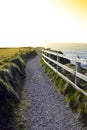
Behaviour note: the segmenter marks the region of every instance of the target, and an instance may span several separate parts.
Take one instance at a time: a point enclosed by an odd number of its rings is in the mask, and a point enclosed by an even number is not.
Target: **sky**
[[[0,0],[0,47],[8,47],[31,46],[41,46],[45,45],[49,43],[87,43],[87,0]]]

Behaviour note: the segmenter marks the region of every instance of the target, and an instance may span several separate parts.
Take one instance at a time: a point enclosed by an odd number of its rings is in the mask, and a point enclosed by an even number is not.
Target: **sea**
[[[70,51],[68,50],[64,50],[63,52],[64,54],[72,59],[71,62],[73,64],[74,64],[76,63],[72,60],[75,59],[78,57],[83,61],[86,61],[86,63],[83,62],[82,67],[87,69],[87,50],[83,49],[75,49],[71,50]]]
[[[72,57],[76,57],[79,56],[80,58],[85,59],[87,60],[87,50],[83,49],[85,50],[81,49],[76,49],[78,50],[74,49],[72,50],[63,50],[63,54],[64,52],[67,56],[68,55]]]
[[[82,66],[83,67],[87,69],[87,43],[85,46],[84,44],[82,45],[83,44],[80,45],[76,46],[78,45],[74,46],[76,45],[72,46],[65,45],[65,47],[63,46],[59,46],[61,47],[56,46],[51,49],[56,50],[58,51],[58,50],[63,52],[63,54],[69,57],[71,58],[69,59],[76,59],[78,56],[81,60],[86,61],[86,64],[83,63]],[[76,63],[72,60],[71,63],[74,64]],[[54,48],[55,48],[56,49],[54,49]]]

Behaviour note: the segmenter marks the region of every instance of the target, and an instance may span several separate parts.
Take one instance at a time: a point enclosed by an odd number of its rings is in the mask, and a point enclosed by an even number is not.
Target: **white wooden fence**
[[[65,59],[71,60],[69,57],[62,54],[60,54],[56,52],[54,52],[49,49],[50,50],[43,49],[42,52],[42,58],[45,63],[55,72],[65,80],[70,83],[73,87],[81,92],[85,95],[87,96],[87,92],[86,92],[82,89],[79,87],[80,81],[80,79],[85,80],[83,81],[87,82],[87,76],[82,74],[81,72],[80,74],[81,68],[81,64],[86,64],[87,66],[87,61],[86,60],[82,60],[78,58],[73,60],[75,61],[73,62],[76,62],[76,70],[74,70],[66,66],[61,63],[60,62],[60,57],[64,58]],[[61,73],[60,68],[62,68],[70,73],[74,76],[75,76],[75,82],[73,82],[68,78]],[[53,64],[57,65],[57,69],[54,68],[56,67],[53,67],[50,63],[50,62],[55,63]],[[51,58],[51,55],[53,55],[57,57],[57,59],[55,60]]]

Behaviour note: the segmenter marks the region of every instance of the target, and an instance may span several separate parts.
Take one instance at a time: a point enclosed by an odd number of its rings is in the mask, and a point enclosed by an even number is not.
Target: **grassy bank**
[[[17,48],[18,47],[14,48],[0,48],[0,60],[3,60],[1,59],[9,57],[15,54],[17,54],[24,51],[24,52],[29,51],[33,49],[32,47],[23,47]]]
[[[64,95],[67,102],[72,110],[72,111],[77,113],[79,119],[84,122],[85,125],[87,125],[87,97],[85,96],[81,93],[75,89],[72,87],[74,86],[72,86],[60,77],[59,77],[57,73],[56,73],[41,60],[41,61],[40,63],[44,70],[46,74],[50,79],[55,84],[56,88],[57,91]],[[71,77],[69,76],[69,78],[73,78]]]
[[[21,94],[23,89],[23,85],[25,77],[25,71],[26,63],[28,59],[34,57],[36,55],[36,51],[32,48],[29,48],[31,49],[25,51],[25,50],[20,51],[20,53],[13,53],[15,54],[8,57],[3,58],[0,63],[0,128],[1,130],[5,130],[6,128],[6,130],[13,129],[12,127],[14,126],[10,126],[14,118],[15,111],[18,107],[19,104],[21,100]]]

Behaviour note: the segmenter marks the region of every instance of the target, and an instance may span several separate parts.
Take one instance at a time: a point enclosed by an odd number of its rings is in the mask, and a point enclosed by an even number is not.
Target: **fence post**
[[[80,72],[79,73],[81,72],[81,63],[80,62],[76,62],[76,72]],[[79,79],[76,75],[75,80],[75,84],[78,85],[80,84],[80,77]]]
[[[58,54],[58,51],[57,53],[57,62],[60,63],[60,58]],[[60,73],[61,70],[61,67],[57,65],[57,69]]]
[[[48,55],[47,52],[44,52],[44,53],[46,57]],[[46,59],[44,56],[45,61]],[[47,50],[46,48],[45,50]]]
[[[47,56],[50,58],[51,58],[51,56],[48,52]],[[48,61],[49,65],[51,63],[49,59]],[[47,48],[48,51],[50,51],[50,48]]]

